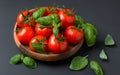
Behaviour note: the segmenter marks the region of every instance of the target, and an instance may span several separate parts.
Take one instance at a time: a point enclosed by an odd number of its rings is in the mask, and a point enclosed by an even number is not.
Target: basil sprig
[[[59,28],[62,24],[63,23],[59,23],[57,24],[54,20],[52,24],[53,26],[53,33],[55,36],[56,38],[59,32]]]
[[[35,21],[40,24],[45,25],[49,25],[53,23],[51,22],[55,21],[57,24],[59,22],[59,18],[57,14],[50,14],[52,15],[41,17],[40,17],[37,19]]]

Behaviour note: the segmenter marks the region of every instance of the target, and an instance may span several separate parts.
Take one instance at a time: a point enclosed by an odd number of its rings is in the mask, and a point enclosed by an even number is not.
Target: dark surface
[[[69,8],[74,8],[76,12],[76,14],[81,15],[85,20],[87,22],[93,23],[96,27],[98,29],[99,33],[96,44],[93,48],[88,48],[84,45],[81,50],[82,50],[82,52],[80,51],[73,56],[82,55],[89,55],[89,60],[94,60],[98,61],[101,65],[105,73],[105,75],[111,75],[120,74],[119,66],[120,64],[120,58],[119,60],[120,54],[120,26],[119,22],[120,12],[119,6],[120,8],[120,1],[118,0],[0,0],[0,75],[69,75],[95,75],[88,66],[87,68],[82,71],[73,71],[69,70],[69,66],[70,62],[73,57],[70,58],[63,61],[53,62],[54,63],[44,62],[38,61],[38,68],[36,69],[30,69],[26,67],[22,64],[14,65],[10,65],[9,62],[10,57],[14,55],[14,54],[21,53],[20,51],[15,44],[13,38],[13,29],[16,19],[16,17],[18,13],[21,9],[28,8],[28,9],[37,7],[51,5],[54,3],[55,3],[60,6],[64,5]],[[104,39],[105,37],[108,33],[112,35],[114,38],[116,42],[116,46],[112,47],[108,47],[104,46]],[[98,53],[99,54],[101,49],[105,49],[106,52],[109,58],[109,60],[105,62],[100,60],[98,57]]]

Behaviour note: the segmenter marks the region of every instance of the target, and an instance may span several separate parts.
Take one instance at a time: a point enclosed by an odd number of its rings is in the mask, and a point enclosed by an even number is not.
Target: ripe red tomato
[[[22,24],[20,23],[16,25],[20,28],[25,27],[29,27],[29,24],[25,23]]]
[[[22,23],[25,19],[25,17],[29,14],[28,10],[23,10],[23,11],[19,13],[17,17],[17,22],[16,20],[17,24]]]
[[[36,23],[33,19],[32,21],[32,17],[31,19],[33,12],[29,12],[28,10],[26,10],[22,11],[22,12],[18,14],[17,19],[16,23],[17,21],[17,25],[19,28],[28,27],[28,26],[33,28],[34,30]]]
[[[62,37],[61,38],[61,33],[60,35],[59,33],[57,38],[53,35],[55,34],[52,34],[49,39],[48,42],[48,48],[49,48],[51,52],[59,54],[64,52],[67,51],[68,45],[67,41]]]
[[[45,37],[41,35],[36,35],[38,36],[33,37],[29,44],[29,49],[34,52],[39,52],[37,51],[36,51],[34,47],[33,48],[32,43],[38,44],[41,49],[42,49],[46,51],[48,51],[48,45],[47,47],[48,42],[45,38]],[[42,42],[42,45],[39,45],[40,41],[41,42]],[[42,39],[43,41],[41,41]],[[43,40],[44,39],[46,40]]]
[[[59,8],[53,7],[48,6],[47,8],[46,6],[46,11],[43,16],[46,16],[50,14],[58,14],[59,10],[57,9]]]
[[[67,27],[64,33],[64,37],[65,36],[68,43],[69,44],[73,45],[77,44],[83,40],[84,39],[84,35],[83,31],[79,29],[78,31],[75,26],[70,26],[68,27]]]
[[[25,45],[29,45],[30,40],[34,37],[34,30],[29,27],[25,27],[23,28],[17,33],[17,37],[20,42]]]
[[[42,35],[46,37],[49,37],[52,33],[52,27],[47,27],[49,28],[45,27],[45,28],[41,26],[43,25],[37,24],[36,24],[35,31],[37,35]]]
[[[58,14],[60,18],[60,20],[62,23],[62,28],[65,28],[71,25],[74,25],[75,21],[75,16],[73,12],[71,10],[67,9],[61,9]]]

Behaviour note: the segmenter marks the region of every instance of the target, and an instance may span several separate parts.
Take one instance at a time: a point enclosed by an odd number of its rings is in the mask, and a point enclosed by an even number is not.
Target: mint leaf
[[[110,34],[107,34],[106,38],[105,39],[105,45],[107,46],[111,46],[115,45],[115,42],[113,38]]]
[[[87,57],[84,57],[78,56],[74,58],[73,57],[73,61],[72,59],[70,66],[68,67],[72,70],[81,70],[85,68],[88,64],[88,60]]]

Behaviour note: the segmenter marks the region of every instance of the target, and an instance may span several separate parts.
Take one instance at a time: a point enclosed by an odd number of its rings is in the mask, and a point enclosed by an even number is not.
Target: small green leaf
[[[12,64],[17,64],[21,62],[21,57],[24,55],[18,54],[17,54],[12,57],[10,59],[9,63]]]
[[[55,21],[55,23],[58,23],[59,21],[59,16],[56,14],[50,14],[52,15],[41,17],[37,18],[35,21],[40,24],[45,25],[49,25],[53,23],[51,22]]]
[[[40,17],[46,12],[46,8],[44,7],[39,8],[37,11],[36,11],[33,13],[32,18],[35,20]]]
[[[21,60],[22,62],[25,56],[23,55],[21,55]]]
[[[43,51],[43,47],[42,49],[40,43],[36,44],[35,43],[31,43],[31,44],[36,51],[42,53],[44,53],[45,55],[46,51],[44,49]]]
[[[40,28],[50,28],[50,26],[41,25],[41,26],[38,27]]]
[[[81,16],[77,16],[76,14],[75,19],[76,17],[75,25],[80,25],[84,24],[84,21],[82,17]]]
[[[96,75],[104,75],[103,71],[99,63],[95,61],[91,61],[90,64],[90,68],[94,71]]]
[[[103,60],[107,60],[108,59],[106,54],[104,50],[102,48],[102,50],[99,55],[99,58]]]
[[[85,68],[88,64],[88,60],[87,57],[84,57],[78,56],[74,58],[73,57],[73,61],[72,59],[70,66],[68,67],[72,70],[81,70]]]
[[[110,34],[108,34],[105,39],[105,45],[110,46],[116,45],[115,44],[115,42],[113,38]]]
[[[53,26],[53,33],[55,36],[56,38],[59,32],[59,27],[63,24],[61,23],[57,23],[59,24],[55,23],[55,22],[54,20],[52,24]]]
[[[37,68],[37,64],[34,59],[33,59],[30,57],[25,57],[23,60],[24,65],[28,67],[33,69],[36,68]]]

